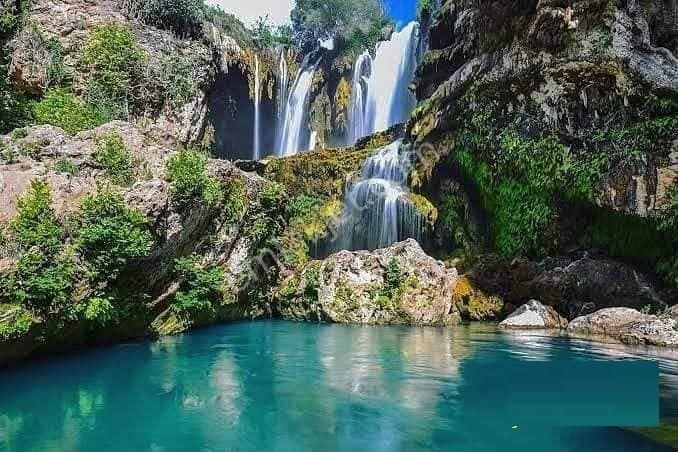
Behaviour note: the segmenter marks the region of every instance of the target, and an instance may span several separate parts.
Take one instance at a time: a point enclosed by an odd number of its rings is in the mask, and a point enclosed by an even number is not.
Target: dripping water
[[[255,55],[255,69],[254,92],[254,132],[253,143],[254,141],[253,159],[258,161],[261,157],[260,140],[260,106],[261,102],[260,71],[259,60],[258,55]]]

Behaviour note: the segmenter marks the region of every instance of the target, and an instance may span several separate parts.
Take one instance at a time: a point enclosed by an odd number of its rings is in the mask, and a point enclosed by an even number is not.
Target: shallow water
[[[493,326],[479,324],[452,328],[364,327],[266,322],[255,322],[220,326],[156,342],[113,346],[36,362],[0,372],[0,450],[17,451],[88,450],[105,451],[363,451],[415,451],[422,450],[487,451],[668,451],[619,428],[560,428],[508,423],[496,390],[487,386],[535,362],[548,366],[592,360],[651,359],[659,360],[661,413],[665,417],[678,417],[678,355],[669,351],[601,344],[555,336],[501,333]],[[572,394],[572,399],[585,398],[587,394]]]

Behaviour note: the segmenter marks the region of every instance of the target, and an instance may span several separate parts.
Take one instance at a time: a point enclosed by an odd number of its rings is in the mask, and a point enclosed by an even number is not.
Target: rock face
[[[568,324],[567,320],[561,316],[551,306],[545,306],[536,300],[530,300],[528,303],[520,307],[499,324],[501,328],[512,329],[563,329],[567,328]]]
[[[316,261],[309,264],[299,273],[289,276],[278,288],[274,297],[274,310],[283,318],[292,320],[325,321],[344,323],[371,324],[451,325],[460,322],[460,316],[453,301],[454,291],[458,278],[456,270],[447,268],[441,263],[426,255],[413,239],[373,252],[339,252],[322,261]]]
[[[481,288],[490,293],[497,293],[508,303],[519,305],[533,298],[538,299],[545,304],[553,307],[570,319],[607,307],[630,307],[640,309],[648,305],[656,309],[664,309],[671,298],[670,294],[664,297],[653,289],[649,280],[641,273],[630,266],[607,259],[594,259],[586,256],[579,259],[557,258],[548,258],[538,262],[523,258],[519,258],[508,261],[497,256],[488,255],[481,257],[468,276]]]
[[[594,313],[574,319],[568,326],[568,332],[577,335],[589,335],[608,336],[629,344],[639,344],[672,347],[678,347],[678,304],[659,316],[644,314],[636,310],[627,308],[613,308],[603,309]]]
[[[561,255],[576,250],[598,248],[605,255],[654,268],[674,266],[678,233],[658,231],[655,220],[676,204],[674,192],[678,182],[677,150],[678,136],[678,57],[675,4],[658,1],[529,1],[525,2],[446,0],[431,27],[430,49],[418,69],[415,85],[420,102],[407,129],[415,144],[430,144],[437,151],[421,158],[414,173],[422,191],[435,197],[444,178],[459,184],[475,209],[482,211],[468,235],[471,242],[490,245],[507,257]],[[635,246],[643,242],[656,245],[656,249]],[[472,239],[476,230],[487,240]],[[457,212],[468,224],[468,212]],[[450,217],[444,208],[440,218]]]
[[[41,179],[50,184],[56,216],[64,221],[78,209],[82,198],[107,182],[105,169],[95,162],[92,155],[101,139],[112,134],[119,136],[136,163],[134,173],[135,182],[130,187],[116,187],[123,195],[129,206],[139,211],[147,218],[153,238],[153,245],[148,255],[129,263],[114,283],[123,287],[130,293],[144,297],[146,301],[134,304],[117,321],[102,325],[82,319],[72,320],[49,315],[44,318],[32,316],[23,333],[0,340],[0,365],[38,354],[62,350],[81,345],[180,332],[195,326],[228,320],[249,319],[263,315],[264,309],[249,299],[240,299],[240,292],[250,288],[240,282],[253,271],[247,262],[255,257],[268,234],[275,235],[280,208],[274,199],[269,200],[269,210],[264,211],[258,201],[261,193],[271,183],[256,175],[240,171],[228,162],[215,160],[208,162],[208,173],[223,186],[239,186],[242,205],[234,219],[218,206],[210,206],[196,199],[186,210],[172,203],[172,185],[166,180],[165,169],[168,159],[174,152],[129,123],[116,121],[72,137],[51,126],[28,127],[22,137],[0,136],[0,142],[17,160],[0,164],[0,217],[3,224],[16,214],[16,202],[33,179]],[[178,317],[170,307],[180,283],[174,269],[176,259],[189,255],[197,255],[202,266],[218,266],[224,274],[223,288],[230,294],[230,302],[192,317]],[[0,259],[0,272],[7,271],[19,257],[11,250],[11,244],[3,244]],[[89,288],[83,285],[76,297],[87,300]],[[6,318],[0,314],[0,324],[11,321],[16,315]],[[24,310],[9,309],[25,316]],[[59,163],[69,161],[65,170]],[[4,305],[0,303],[0,313],[6,311]],[[257,221],[256,233],[252,226]]]

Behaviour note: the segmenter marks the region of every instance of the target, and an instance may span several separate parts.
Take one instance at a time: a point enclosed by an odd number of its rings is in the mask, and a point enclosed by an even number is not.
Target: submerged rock
[[[458,279],[457,270],[445,268],[444,264],[426,255],[417,242],[411,239],[373,252],[359,251],[355,252],[341,251],[322,261],[311,262],[301,271],[287,278],[278,288],[274,296],[274,309],[282,318],[294,320],[324,321],[344,323],[373,324],[451,325],[460,322],[460,315],[453,301],[454,292]]]
[[[499,324],[500,327],[510,329],[562,329],[567,328],[568,324],[567,320],[561,316],[551,306],[545,306],[540,302],[536,300],[532,300],[520,307]]]
[[[613,308],[603,309],[594,313],[574,319],[568,327],[568,332],[572,334],[607,336],[628,344],[640,344],[673,347],[678,347],[678,304],[660,315],[651,315],[642,313],[634,309],[626,308]]]

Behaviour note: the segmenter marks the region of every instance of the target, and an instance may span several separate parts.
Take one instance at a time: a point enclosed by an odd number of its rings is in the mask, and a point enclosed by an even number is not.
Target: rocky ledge
[[[678,304],[660,315],[649,315],[630,308],[613,308],[603,309],[594,313],[574,319],[568,326],[568,333],[576,335],[592,335],[612,337],[624,343],[634,345],[640,344],[670,347],[678,347]]]
[[[300,321],[323,321],[360,324],[450,325],[460,323],[460,314],[453,300],[457,283],[459,278],[456,270],[446,268],[443,263],[427,256],[415,240],[407,240],[387,248],[371,252],[362,251],[354,252],[343,251],[333,255],[322,261],[313,261],[297,272],[287,277],[278,287],[274,296],[274,309],[281,318]]]

